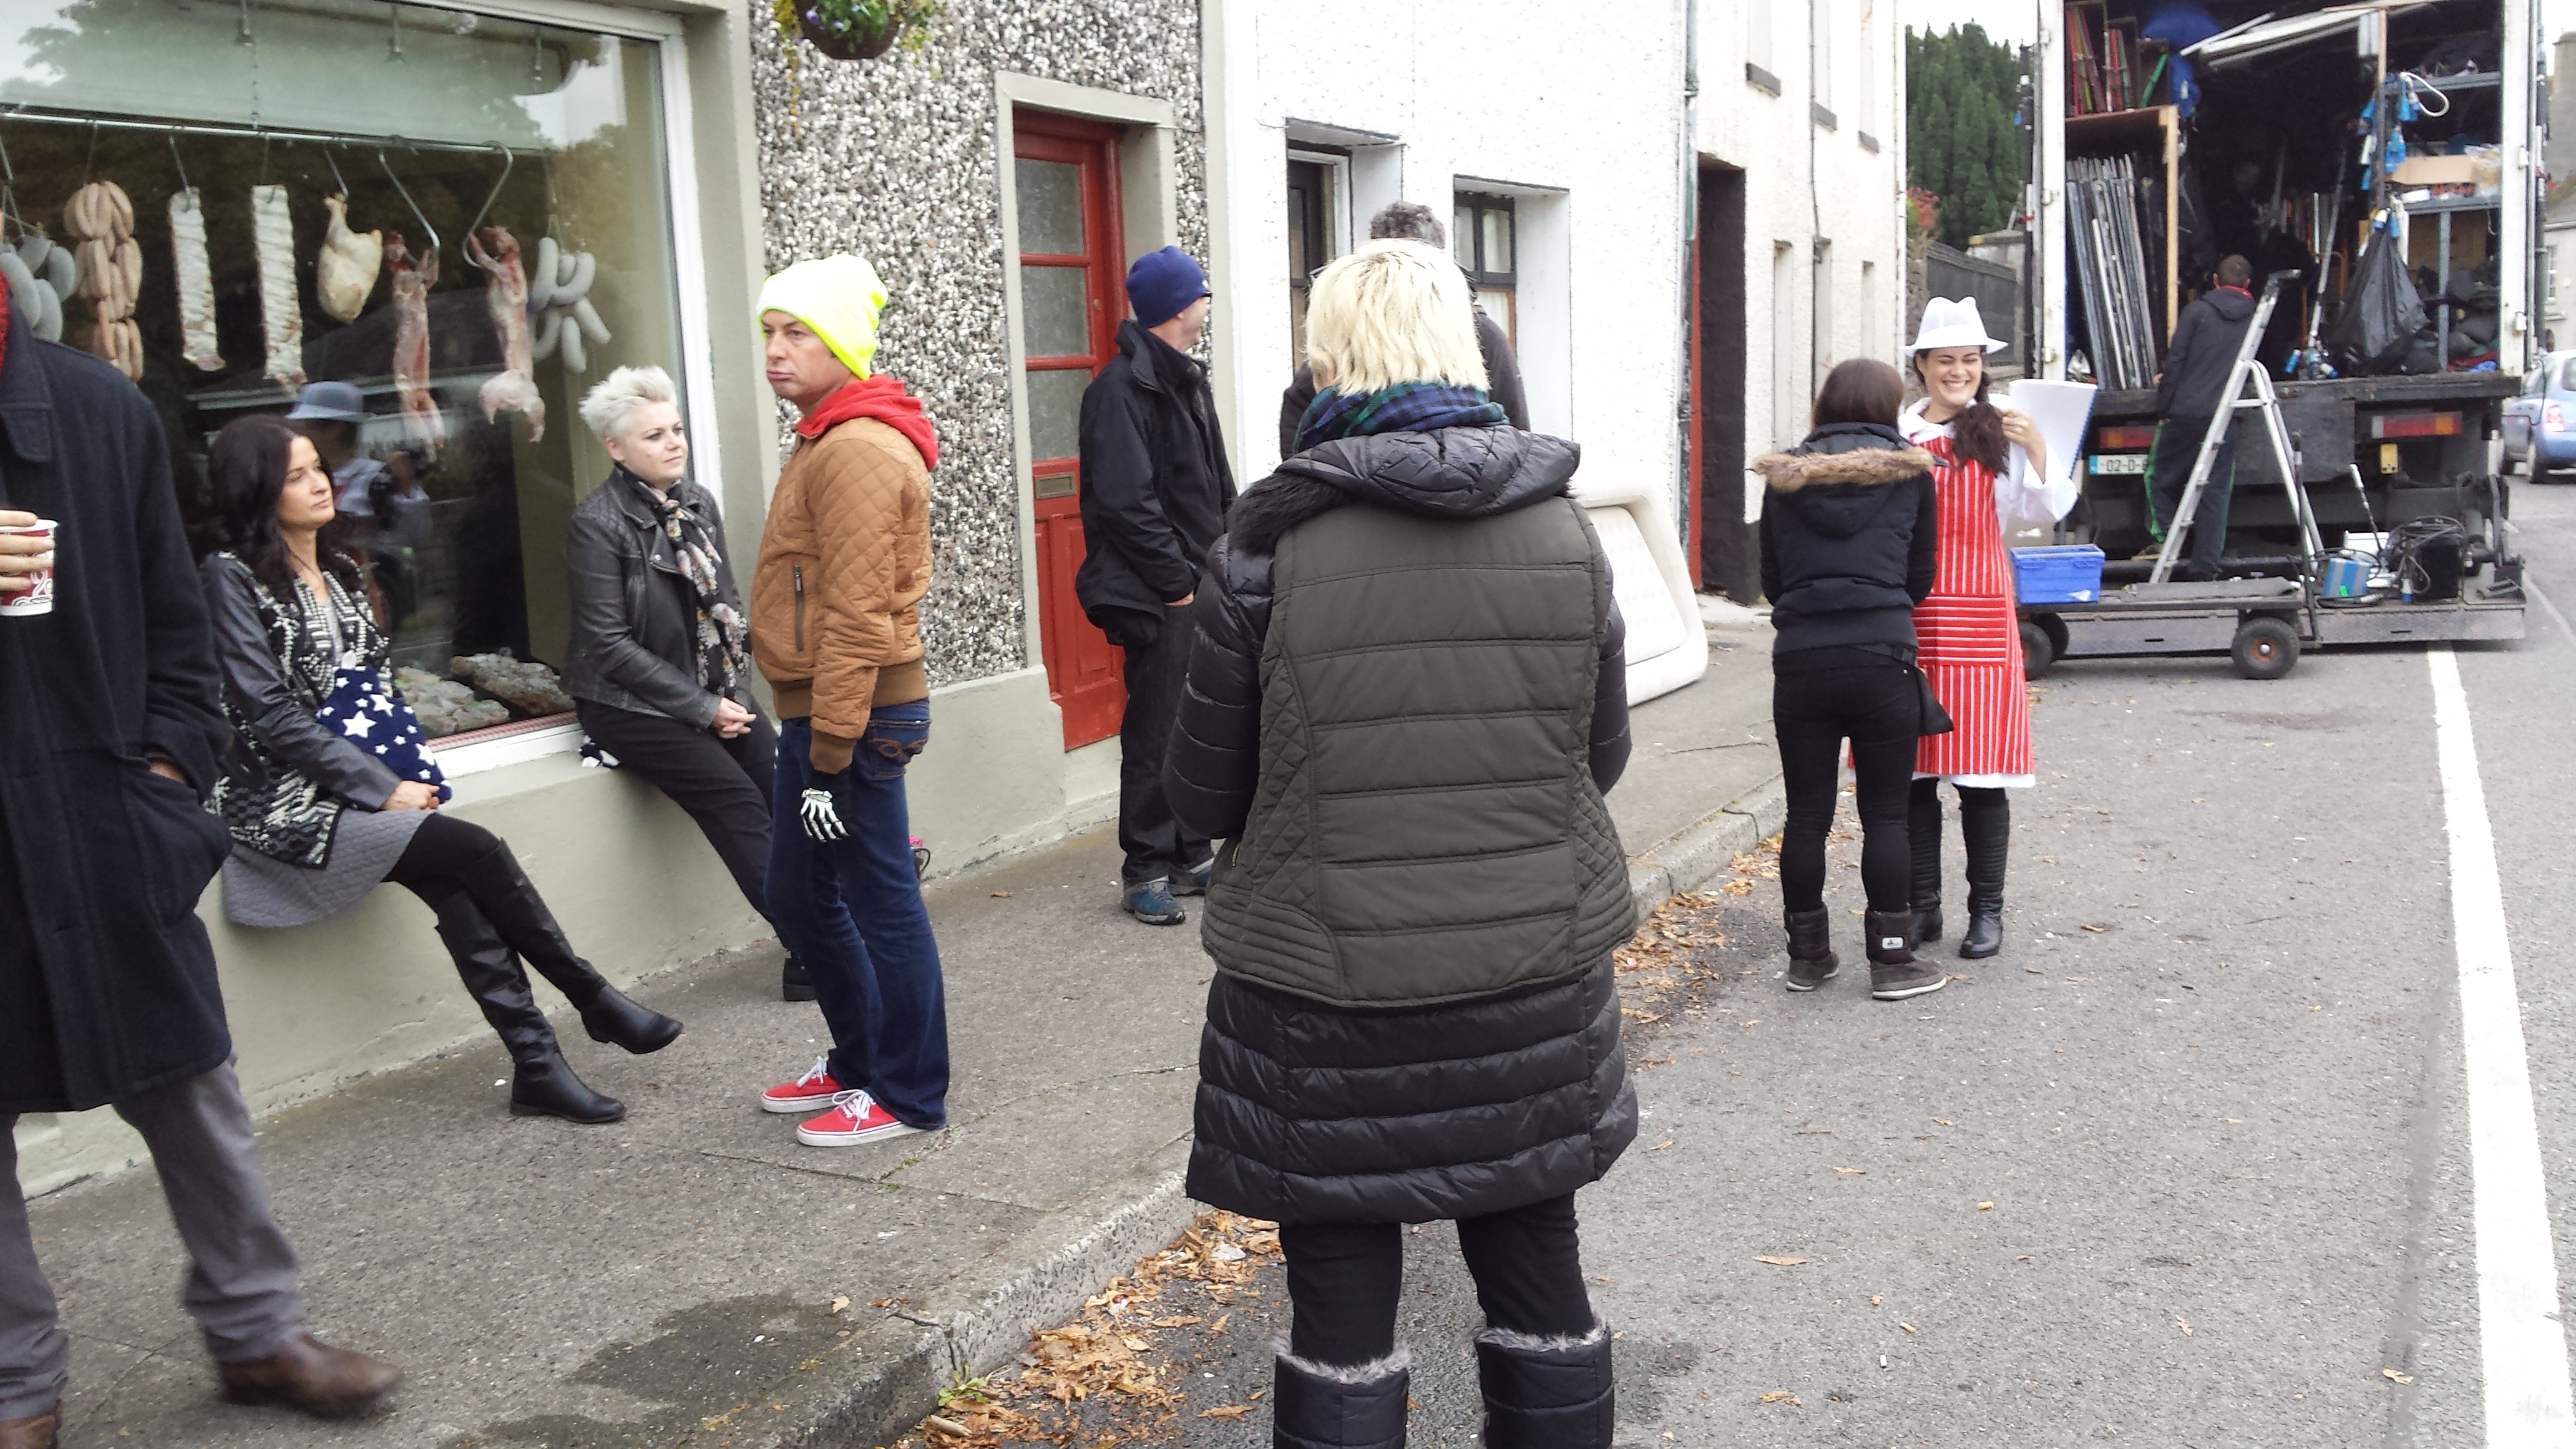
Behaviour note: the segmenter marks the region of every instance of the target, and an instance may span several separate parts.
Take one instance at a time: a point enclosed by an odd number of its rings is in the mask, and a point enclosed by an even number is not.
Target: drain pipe
[[[1810,262],[1810,329],[1815,334],[1825,313],[1825,290],[1830,284],[1828,269],[1819,265],[1826,257],[1827,238],[1822,224],[1817,111],[1821,110],[1819,79],[1820,39],[1818,25],[1821,7],[1816,0],[1807,0],[1809,39],[1807,62],[1809,112],[1806,128],[1809,156],[1808,179],[1811,209]],[[1818,359],[1832,350],[1832,340],[1829,336],[1811,335],[1809,397],[1821,384],[1817,366]],[[1774,419],[1774,432],[1779,434],[1779,420]]]
[[[1691,550],[1691,517],[1705,500],[1691,496],[1692,464],[1697,426],[1691,366],[1692,339],[1699,322],[1692,305],[1694,256],[1693,245],[1697,238],[1697,179],[1696,103],[1699,92],[1697,40],[1700,0],[1684,0],[1684,73],[1682,90],[1680,163],[1681,239],[1677,268],[1679,305],[1682,319],[1677,352],[1677,436],[1676,525],[1684,551]]]

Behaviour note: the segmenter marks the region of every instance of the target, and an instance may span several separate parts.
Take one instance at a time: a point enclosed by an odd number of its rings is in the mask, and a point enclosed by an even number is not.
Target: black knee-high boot
[[[639,1055],[667,1047],[682,1031],[681,1022],[641,1006],[620,993],[575,952],[547,906],[504,843],[460,873],[459,878],[480,908],[527,963],[565,994],[581,1016],[586,1032],[595,1041],[616,1045]]]
[[[1912,862],[1910,902],[1914,912],[1914,942],[1917,946],[1943,938],[1944,929],[1941,907],[1943,890],[1941,856],[1943,824],[1938,779],[1913,780],[1909,794],[1909,834]]]
[[[468,892],[458,890],[432,903],[438,931],[466,987],[509,1052],[514,1065],[511,1099],[512,1115],[548,1115],[588,1124],[615,1122],[625,1116],[624,1104],[591,1089],[574,1075],[543,1012],[537,1008],[519,958]]]
[[[1409,1400],[1409,1357],[1401,1347],[1388,1358],[1354,1368],[1317,1364],[1281,1351],[1276,1357],[1273,1402],[1273,1449],[1405,1449]]]
[[[2005,789],[1962,789],[1962,833],[1968,860],[1969,924],[1961,942],[1960,956],[1976,960],[1993,956],[2000,950],[2004,884],[2011,832],[2009,802]]]
[[[1611,1449],[1615,1412],[1611,1339],[1607,1328],[1596,1326],[1588,1335],[1546,1339],[1489,1328],[1476,1335],[1476,1353],[1485,1413],[1483,1442],[1487,1449]]]

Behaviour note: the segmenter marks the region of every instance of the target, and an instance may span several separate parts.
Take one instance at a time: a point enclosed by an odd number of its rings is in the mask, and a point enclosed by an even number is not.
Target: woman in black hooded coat
[[[1301,451],[1241,499],[1197,589],[1193,654],[1163,780],[1176,814],[1197,833],[1220,840],[1203,927],[1217,971],[1209,997],[1188,1191],[1213,1205],[1280,1222],[1294,1330],[1277,1367],[1273,1443],[1293,1449],[1390,1449],[1405,1442],[1408,1375],[1395,1334],[1404,1223],[1453,1218],[1488,1321],[1477,1348],[1489,1447],[1608,1449],[1612,1420],[1610,1344],[1584,1289],[1572,1195],[1605,1172],[1637,1131],[1610,955],[1635,927],[1624,853],[1601,798],[1628,758],[1623,638],[1605,553],[1567,487],[1578,458],[1573,444],[1509,428],[1485,392],[1463,277],[1444,254],[1414,242],[1383,240],[1339,260],[1316,278],[1308,318],[1309,352],[1326,384],[1301,423]]]

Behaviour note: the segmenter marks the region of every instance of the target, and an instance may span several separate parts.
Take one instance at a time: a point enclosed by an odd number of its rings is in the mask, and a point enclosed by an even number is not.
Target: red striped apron
[[[1998,521],[1994,474],[1981,464],[1956,457],[1952,440],[1936,437],[1917,444],[1934,455],[1938,529],[1937,572],[1932,593],[1914,611],[1921,668],[1957,727],[1950,733],[1924,736],[1918,748],[1917,774],[1941,776],[2029,775],[2032,771],[2028,705],[2011,567]]]

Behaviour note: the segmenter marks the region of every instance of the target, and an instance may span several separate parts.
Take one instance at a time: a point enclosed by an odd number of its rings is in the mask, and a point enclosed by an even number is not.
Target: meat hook
[[[511,148],[494,142],[495,148],[504,156],[505,164],[501,176],[466,230],[467,241],[471,243],[474,235],[497,200],[515,164],[515,153]]]
[[[421,211],[414,199],[394,172],[382,149],[378,149],[376,153],[381,167],[430,240],[429,254],[435,254],[443,244],[438,232]]]

